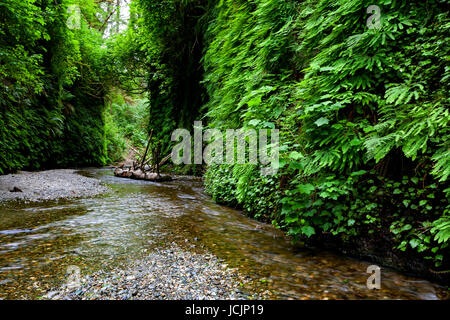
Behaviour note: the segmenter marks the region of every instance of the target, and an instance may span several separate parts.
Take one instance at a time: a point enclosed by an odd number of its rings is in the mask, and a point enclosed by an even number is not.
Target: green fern
[[[433,228],[431,230],[432,233],[435,234],[434,240],[435,240],[439,243],[443,243],[447,242],[450,238],[450,216],[440,218],[432,223]]]

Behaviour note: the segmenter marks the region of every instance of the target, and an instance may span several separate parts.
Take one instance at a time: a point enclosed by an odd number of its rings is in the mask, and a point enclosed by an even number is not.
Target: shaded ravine
[[[270,297],[276,299],[447,299],[448,292],[445,288],[421,279],[407,276],[382,267],[382,290],[368,290],[366,286],[367,275],[366,270],[370,263],[341,256],[322,250],[293,247],[281,231],[247,217],[237,210],[217,205],[204,194],[200,180],[186,178],[163,184],[113,177],[111,169],[90,169],[81,173],[102,179],[113,191],[106,195],[89,198],[33,204],[11,202],[0,205],[0,299],[23,298],[40,298],[50,288],[60,285],[66,280],[65,272],[69,265],[79,266],[83,275],[102,269],[107,270],[123,266],[158,247],[174,242],[187,250],[202,252],[211,252],[231,267],[253,279],[251,286],[242,289],[247,292],[269,292]]]

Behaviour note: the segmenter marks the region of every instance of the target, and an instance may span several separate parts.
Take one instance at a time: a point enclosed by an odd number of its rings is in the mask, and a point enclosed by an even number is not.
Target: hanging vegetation
[[[280,129],[280,161],[275,175],[263,176],[256,164],[218,164],[205,166],[205,188],[215,201],[244,209],[252,217],[269,221],[289,234],[293,240],[332,246],[337,249],[438,278],[445,277],[436,271],[449,269],[450,208],[449,63],[450,24],[448,2],[443,0],[413,1],[378,0],[376,5],[367,0],[137,0],[130,3],[128,24],[121,29],[120,7],[110,1],[34,0],[3,0],[0,6],[0,173],[28,168],[100,165],[120,160],[129,145],[145,147],[152,131],[152,148],[161,159],[171,153],[171,133],[178,128],[193,130],[194,120],[202,120],[205,127],[220,129]],[[74,4],[80,8],[80,25],[70,29],[67,24],[74,12],[67,9]]]

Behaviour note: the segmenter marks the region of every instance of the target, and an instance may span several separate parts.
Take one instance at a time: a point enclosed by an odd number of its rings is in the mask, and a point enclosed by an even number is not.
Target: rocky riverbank
[[[100,184],[99,180],[82,176],[76,173],[76,170],[68,169],[51,170],[35,172],[31,172],[21,171],[17,173],[0,176],[0,201],[11,200],[24,200],[33,202],[37,201],[54,200],[64,198],[89,197],[97,195],[108,191],[108,188]]]
[[[250,294],[242,291],[252,280],[242,275],[235,269],[230,268],[216,257],[208,253],[196,253],[185,250],[173,244],[170,248],[156,250],[143,259],[133,261],[127,269],[120,269],[107,272],[99,271],[87,276],[82,277],[79,285],[71,286],[64,285],[57,289],[50,291],[42,298],[56,300],[173,300],[232,299],[256,299],[267,298],[268,293]]]

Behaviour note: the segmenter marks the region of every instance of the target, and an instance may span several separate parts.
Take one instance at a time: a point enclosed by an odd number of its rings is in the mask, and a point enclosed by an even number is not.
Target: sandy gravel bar
[[[246,286],[254,280],[242,275],[235,269],[230,268],[213,255],[208,253],[200,254],[186,251],[176,246],[166,249],[157,249],[145,258],[134,261],[128,268],[105,272],[99,271],[82,278],[79,286],[71,288],[64,285],[58,289],[50,291],[42,298],[56,300],[182,300],[241,299],[259,299],[264,298],[264,294],[258,293],[249,294],[241,291],[242,286]]]
[[[100,184],[99,180],[82,176],[76,173],[77,170],[69,169],[58,169],[36,172],[31,172],[21,171],[17,173],[0,176],[0,201],[20,199],[19,200],[37,201],[54,200],[64,198],[70,198],[94,196],[108,191],[108,188]],[[15,188],[21,190],[17,192],[10,192]]]

